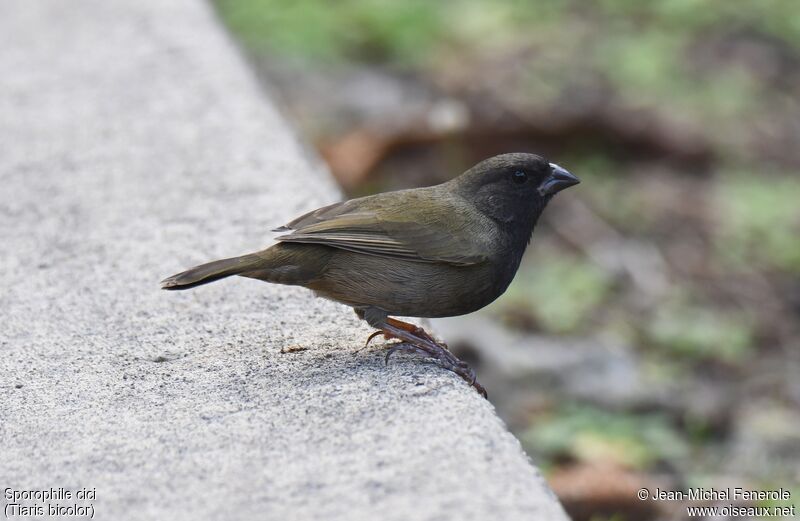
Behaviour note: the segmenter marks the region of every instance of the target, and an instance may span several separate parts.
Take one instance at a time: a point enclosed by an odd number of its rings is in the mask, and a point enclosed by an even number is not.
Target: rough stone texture
[[[159,279],[195,263],[260,248],[271,240],[267,230],[339,195],[323,170],[311,168],[299,144],[268,102],[206,4],[190,0],[72,0],[6,0],[0,4],[0,255],[0,447],[0,489],[96,488],[96,519],[523,519],[566,519],[561,508],[488,403],[455,375],[404,356],[385,369],[379,345],[356,353],[370,331],[346,308],[314,297],[306,290],[237,279],[181,293],[159,291]],[[306,349],[282,354],[291,345]]]

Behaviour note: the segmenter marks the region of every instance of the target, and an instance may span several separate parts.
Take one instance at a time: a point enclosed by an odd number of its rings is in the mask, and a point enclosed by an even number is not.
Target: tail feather
[[[253,270],[260,267],[265,259],[255,254],[249,254],[243,256],[218,260],[203,264],[169,277],[161,281],[161,288],[168,290],[181,290],[188,289],[224,278]]]

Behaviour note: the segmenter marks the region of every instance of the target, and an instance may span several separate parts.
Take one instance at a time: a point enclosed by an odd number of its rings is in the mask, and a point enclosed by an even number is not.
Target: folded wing
[[[445,200],[438,193],[415,190],[384,194],[333,204],[305,214],[275,231],[293,231],[276,239],[282,242],[320,244],[365,254],[397,258],[420,262],[447,263],[457,265],[471,265],[487,260],[485,244],[486,237],[479,230],[465,226],[469,222],[475,223],[476,219],[455,218],[459,212],[471,213],[468,206]],[[477,216],[478,222],[482,222],[481,216]]]

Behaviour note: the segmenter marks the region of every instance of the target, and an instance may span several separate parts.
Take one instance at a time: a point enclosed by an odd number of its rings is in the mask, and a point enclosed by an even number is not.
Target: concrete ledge
[[[0,128],[0,287],[0,402],[0,489],[96,489],[93,505],[96,519],[513,519],[564,520],[567,516],[487,402],[454,375],[402,355],[385,369],[379,345],[356,353],[370,331],[349,309],[317,298],[302,289],[235,279],[181,294],[160,292],[159,278],[194,263],[255,250],[270,242],[268,230],[301,212],[340,197],[326,173],[310,166],[295,138],[267,101],[206,3],[189,0],[74,0],[8,0],[0,4]]]

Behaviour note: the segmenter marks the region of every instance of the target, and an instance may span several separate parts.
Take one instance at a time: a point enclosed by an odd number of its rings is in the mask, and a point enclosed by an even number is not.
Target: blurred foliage
[[[622,231],[633,234],[640,233],[647,233],[656,223],[659,216],[652,211],[646,193],[630,189],[630,180],[620,175],[619,168],[609,158],[596,154],[589,154],[576,158],[576,165],[570,167],[575,171],[581,173],[582,184],[593,187],[583,195],[598,212],[602,215],[616,228]]]
[[[225,22],[240,36],[247,45],[257,50],[263,49],[320,60],[337,60],[350,59],[380,61],[414,62],[432,48],[443,29],[441,16],[444,11],[438,3],[419,0],[401,2],[373,0],[347,0],[339,2],[330,2],[322,0],[301,0],[293,2],[274,0],[255,1],[217,0],[217,4]]]
[[[537,258],[523,264],[502,300],[497,313],[504,314],[527,312],[532,313],[532,321],[544,331],[556,333],[566,333],[586,329],[588,315],[603,301],[610,290],[612,281],[608,274],[593,264],[582,259],[563,255],[558,258],[536,255]]]
[[[794,46],[800,45],[800,3],[790,0],[735,2],[723,0],[656,0],[648,2],[617,0],[586,2],[575,0],[551,0],[534,4],[523,0],[446,0],[441,2],[376,0],[302,0],[287,3],[276,0],[215,0],[222,17],[247,46],[257,52],[265,50],[325,63],[340,61],[368,62],[423,71],[434,76],[460,65],[479,65],[484,56],[499,61],[511,53],[525,51],[531,57],[518,63],[527,81],[509,83],[506,89],[522,88],[533,103],[546,103],[561,94],[568,83],[594,81],[600,78],[612,85],[624,101],[634,106],[668,104],[673,115],[690,117],[698,111],[717,121],[756,112],[766,100],[775,101],[779,98],[763,96],[766,87],[752,71],[746,48],[742,57],[735,52],[716,60],[703,58],[709,53],[727,51],[697,48],[700,37],[723,45],[727,36],[737,33],[753,34],[755,47],[760,39],[775,39]]]
[[[549,0],[532,5],[527,0],[447,0],[436,2],[421,0],[343,0],[336,2],[321,0],[300,0],[288,3],[277,0],[215,0],[228,26],[250,46],[286,53],[327,59],[376,60],[392,62],[425,63],[440,49],[453,46],[477,52],[512,41],[548,42],[573,40],[591,29],[580,25],[587,12],[600,20],[609,45],[595,52],[614,57],[620,70],[629,72],[620,80],[648,84],[674,72],[670,58],[693,38],[687,37],[724,24],[730,28],[750,28],[800,45],[800,6],[793,0],[767,0],[760,2],[731,2],[724,0],[655,0],[643,3],[637,0],[607,0],[589,3],[579,1]],[[638,39],[645,32],[648,39]]]
[[[552,458],[567,458],[587,462],[609,462],[633,468],[647,468],[660,461],[672,461],[685,458],[690,448],[666,418],[658,414],[635,415],[608,411],[586,405],[566,404],[550,414],[541,416],[535,424],[520,437],[530,451]]]
[[[766,176],[762,173],[738,174],[719,185],[716,201],[720,231],[716,245],[719,253],[738,267],[765,264],[770,267],[800,272],[800,180],[793,178],[781,178],[777,176]]]
[[[701,307],[680,303],[671,303],[658,310],[650,324],[647,333],[648,338],[658,346],[668,349],[673,354],[699,359],[717,359],[727,362],[744,362],[751,351],[753,336],[752,325],[741,316],[729,315],[709,307]]]

